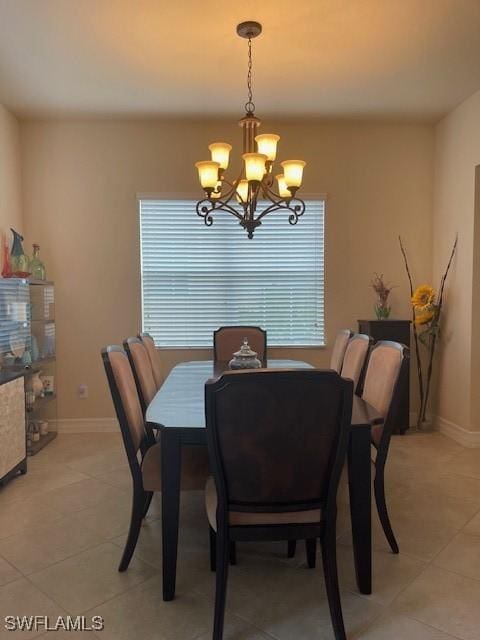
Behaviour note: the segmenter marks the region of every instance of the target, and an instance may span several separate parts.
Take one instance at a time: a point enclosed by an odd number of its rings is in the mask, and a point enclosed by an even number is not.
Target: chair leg
[[[229,563],[230,545],[225,532],[217,533],[216,546],[216,592],[215,597],[214,626],[212,640],[223,640],[224,620]]]
[[[146,517],[152,500],[153,494],[153,492],[149,491],[150,492],[146,492],[145,504],[144,505],[143,518],[145,518]]]
[[[378,514],[384,533],[392,551],[395,555],[399,553],[399,549],[390,521],[385,500],[384,477],[384,468],[380,467],[376,472],[374,483],[374,490],[377,509]]]
[[[305,540],[306,549],[307,563],[309,568],[315,568],[316,564],[316,548],[317,542],[316,538],[315,538]]]
[[[128,567],[135,549],[141,526],[144,513],[145,501],[145,493],[138,491],[134,493],[133,498],[131,518],[128,536],[118,570],[121,572],[125,571]]]
[[[339,589],[336,556],[336,550],[335,527],[334,530],[324,534],[321,539],[321,547],[325,582],[331,618],[334,634],[336,640],[346,640],[346,636],[345,631]]]
[[[209,526],[210,542],[210,567],[212,572],[216,572],[216,532]],[[236,547],[236,543],[234,541],[230,541],[229,546],[229,559],[230,565],[237,565]]]
[[[210,525],[209,527],[210,552],[210,568],[213,573],[216,569],[216,533]]]
[[[293,558],[295,557],[296,547],[296,540],[288,540],[288,544],[287,555],[288,558]]]

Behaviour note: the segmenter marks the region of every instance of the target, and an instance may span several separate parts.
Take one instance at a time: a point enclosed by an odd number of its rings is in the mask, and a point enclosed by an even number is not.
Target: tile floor
[[[49,633],[6,631],[3,620],[6,615],[70,615],[103,616],[106,626],[100,633],[85,632],[87,637],[108,640],[209,640],[213,609],[214,577],[209,569],[207,528],[201,492],[183,494],[176,600],[165,604],[161,598],[161,554],[160,505],[157,496],[142,530],[134,560],[126,574],[116,572],[128,525],[130,505],[130,479],[120,439],[116,434],[63,435],[30,461],[29,472],[0,489],[0,640],[18,635],[45,637]],[[391,515],[402,553],[396,557],[389,552],[374,515],[374,593],[365,597],[356,592],[349,528],[346,486],[340,489],[339,538],[339,567],[344,615],[349,639],[382,640],[480,640],[480,450],[468,450],[435,432],[394,438],[388,466],[387,486]],[[320,565],[315,571],[306,569],[302,547],[294,560],[286,560],[284,544],[249,544],[239,545],[238,566],[231,568],[227,608],[226,640],[321,640],[333,638]],[[71,639],[75,632],[59,632],[52,636],[57,640]]]

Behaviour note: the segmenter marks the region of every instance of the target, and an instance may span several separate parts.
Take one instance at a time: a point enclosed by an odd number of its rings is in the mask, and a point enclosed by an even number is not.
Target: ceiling
[[[254,97],[259,115],[330,117],[378,117],[435,121],[480,88],[480,0],[243,0],[228,3],[218,0],[5,0],[0,0],[0,102],[20,116],[69,116],[180,117],[241,116],[246,97],[246,41],[235,36],[236,23],[253,18],[265,26],[262,34],[254,43]]]

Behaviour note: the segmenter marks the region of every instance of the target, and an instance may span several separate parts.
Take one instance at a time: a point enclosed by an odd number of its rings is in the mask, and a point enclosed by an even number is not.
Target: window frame
[[[286,344],[270,346],[270,350],[274,349],[305,350],[324,350],[328,348],[326,334],[325,311],[326,289],[326,236],[327,226],[328,204],[329,197],[327,193],[323,192],[319,193],[313,193],[301,194],[302,198],[308,206],[308,201],[311,200],[323,201],[324,205],[323,220],[323,235],[324,239],[323,254],[323,300],[324,316],[323,320],[324,328],[323,340],[322,344],[298,344],[292,345]],[[141,321],[142,331],[145,331],[144,319],[143,262],[140,217],[142,200],[188,200],[199,201],[198,191],[194,194],[186,192],[141,192],[136,194],[137,214],[138,231],[140,258],[140,284],[141,306]],[[157,345],[157,349],[167,351],[206,351],[213,348],[213,335],[212,337],[212,347],[204,346],[197,346],[171,345],[167,346]],[[297,224],[302,224],[301,217]],[[268,215],[265,219],[267,225],[268,223]],[[230,214],[224,212],[225,217]]]

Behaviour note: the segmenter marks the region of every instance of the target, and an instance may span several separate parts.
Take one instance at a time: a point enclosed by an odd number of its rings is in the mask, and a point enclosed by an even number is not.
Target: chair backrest
[[[238,511],[291,511],[325,506],[330,490],[336,492],[339,477],[345,456],[348,431],[351,419],[353,384],[330,370],[301,369],[293,370],[259,370],[227,372],[218,379],[206,383],[206,420],[209,457],[220,503],[225,508]]]
[[[160,355],[157,349],[154,341],[151,335],[147,333],[140,333],[138,336],[145,346],[149,355],[150,359],[156,386],[158,391],[165,379],[165,374]]]
[[[132,370],[137,387],[138,394],[144,414],[154,396],[157,390],[150,358],[145,345],[138,337],[129,337],[123,344],[129,359]]]
[[[238,351],[243,343],[244,338],[247,338],[249,344],[253,351],[257,351],[257,357],[262,361],[266,360],[267,354],[267,332],[259,327],[251,326],[223,326],[214,332],[214,361],[226,361],[231,359],[234,352]]]
[[[339,373],[341,372],[345,352],[352,333],[349,329],[341,329],[337,334],[334,345],[332,351],[330,362],[330,368]]]
[[[368,352],[372,341],[368,335],[364,334],[354,334],[349,341],[344,356],[340,375],[344,378],[353,379],[355,392],[358,392],[359,385],[362,381],[362,374],[366,364]]]
[[[120,346],[112,345],[102,349],[102,357],[114,406],[120,427],[125,447],[131,468],[134,467],[139,471],[137,455],[140,448],[143,452],[148,446],[148,437],[145,427],[143,414],[138,395],[135,381],[127,355]]]
[[[388,341],[380,341],[372,348],[368,362],[363,385],[362,398],[384,416],[384,423],[372,428],[372,437],[378,446],[383,435],[389,438],[391,434],[393,414],[398,410],[399,392],[399,384],[404,371],[409,365],[409,350],[406,346],[396,342]]]

